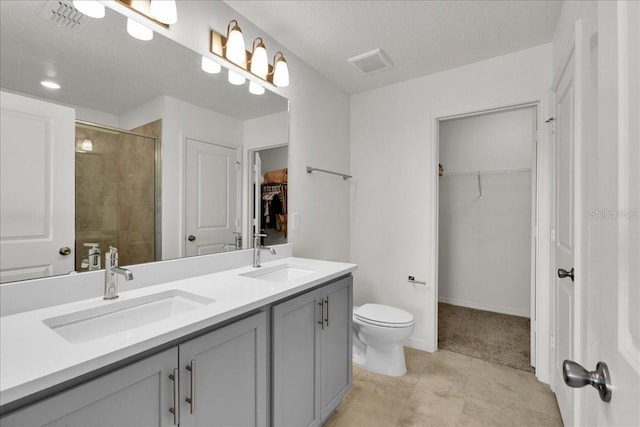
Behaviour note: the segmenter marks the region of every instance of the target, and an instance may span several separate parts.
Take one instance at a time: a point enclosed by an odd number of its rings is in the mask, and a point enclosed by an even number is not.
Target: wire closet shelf
[[[478,181],[479,198],[482,199],[483,197],[481,175],[499,175],[503,174],[508,175],[516,175],[531,174],[532,170],[531,168],[512,168],[510,169],[500,169],[468,171],[450,172],[446,172],[441,175],[441,177],[462,176],[476,176]]]

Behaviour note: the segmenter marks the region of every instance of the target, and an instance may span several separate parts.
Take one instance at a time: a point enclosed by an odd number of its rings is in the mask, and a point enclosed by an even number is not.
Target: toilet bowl
[[[404,341],[410,336],[414,329],[415,323],[413,314],[394,307],[378,304],[366,304],[359,307],[354,306],[353,313],[353,360],[354,364],[372,372],[390,376],[403,376],[406,372],[406,367],[403,346]]]

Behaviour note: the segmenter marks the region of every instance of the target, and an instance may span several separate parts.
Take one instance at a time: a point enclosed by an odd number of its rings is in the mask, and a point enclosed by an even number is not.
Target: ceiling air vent
[[[74,8],[70,1],[58,0],[49,0],[44,6],[39,15],[42,18],[56,25],[56,26],[65,28],[75,32],[78,32],[87,25],[89,18]]]
[[[389,57],[380,49],[376,49],[369,52],[349,58],[348,60],[364,73],[372,73],[391,68],[393,64]]]

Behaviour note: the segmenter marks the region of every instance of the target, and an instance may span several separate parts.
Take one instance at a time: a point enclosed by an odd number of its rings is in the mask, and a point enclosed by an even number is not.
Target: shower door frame
[[[110,132],[116,132],[138,137],[148,138],[154,141],[154,258],[153,262],[162,260],[162,193],[161,189],[162,169],[162,161],[161,152],[162,154],[161,138],[147,135],[119,128],[83,120],[76,119],[74,125],[88,126]],[[75,238],[75,227],[74,229],[74,240]]]

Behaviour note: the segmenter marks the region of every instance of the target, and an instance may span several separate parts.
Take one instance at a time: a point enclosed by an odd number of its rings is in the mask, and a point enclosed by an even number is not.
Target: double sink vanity
[[[117,299],[105,300],[102,296],[6,315],[1,318],[0,394],[3,426],[24,425],[159,425],[237,425],[242,426],[321,425],[352,387],[351,346],[352,274],[356,266],[351,264],[288,257],[264,263],[261,268],[246,266],[130,289],[124,281]]]

